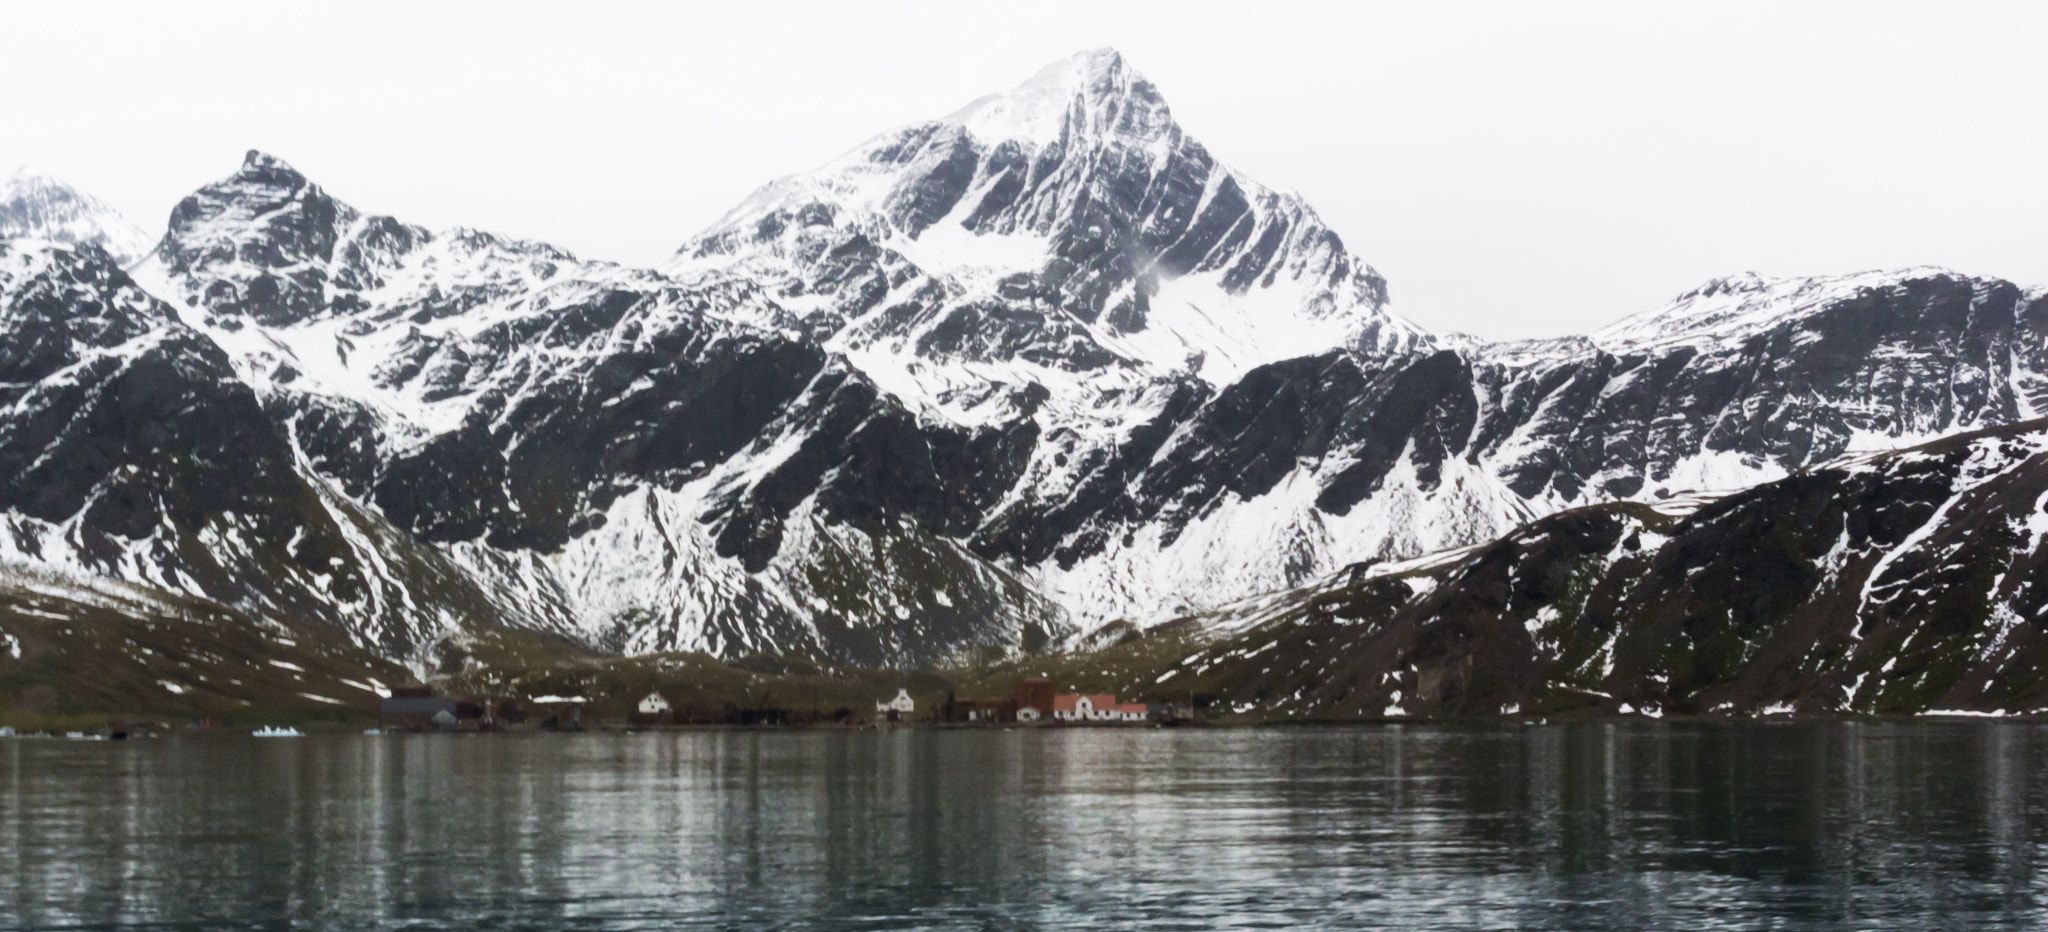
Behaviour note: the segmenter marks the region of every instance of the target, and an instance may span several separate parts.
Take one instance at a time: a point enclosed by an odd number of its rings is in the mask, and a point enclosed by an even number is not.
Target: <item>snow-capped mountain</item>
[[[0,238],[33,237],[64,243],[93,243],[125,266],[148,253],[155,240],[108,205],[59,181],[21,168],[8,178],[0,196]]]
[[[799,653],[866,664],[924,662],[986,648],[1033,650],[1114,619],[1151,622],[1302,584],[1364,560],[1401,558],[1492,539],[1534,518],[1582,504],[1751,485],[1839,456],[2037,415],[2048,359],[2048,293],[1927,269],[1801,280],[1723,279],[1591,337],[1497,344],[1434,337],[1389,312],[1384,282],[1301,202],[1229,170],[1177,126],[1157,88],[1110,50],[1084,53],[946,117],[883,134],[815,172],[770,183],[656,269],[632,269],[474,230],[432,231],[352,206],[264,153],[178,204],[155,251],[124,274],[102,249],[14,238],[0,318],[22,353],[0,428],[0,455],[28,470],[61,463],[78,475],[19,481],[4,504],[14,541],[4,555],[200,595],[254,615],[282,611],[328,619],[396,657],[500,627],[539,631],[602,650]],[[181,349],[161,429],[98,410],[123,363],[164,341]],[[262,469],[265,480],[186,495],[214,469]],[[64,405],[32,401],[75,372],[82,400]],[[105,502],[200,502],[160,513]],[[121,308],[102,336],[86,306]]]
[[[1057,611],[1014,578],[895,513],[894,492],[862,490],[854,473],[840,472],[841,492],[799,471],[889,445],[912,419],[854,370],[787,326],[790,317],[745,280],[720,275],[686,283],[468,230],[434,233],[349,207],[274,157],[252,152],[238,172],[181,202],[157,254],[136,272],[186,301],[188,318],[234,356],[242,378],[259,389],[311,468],[412,538],[463,564],[488,589],[561,623],[587,643],[629,650],[812,651],[870,661],[935,656],[976,644],[1047,640],[1061,629]],[[924,437],[921,444],[962,443],[948,469],[973,460],[973,437]],[[947,494],[986,495],[969,481],[928,479]],[[865,522],[859,531],[810,513],[829,506]],[[945,585],[904,583],[912,575]]]
[[[0,561],[120,580],[231,605],[259,619],[322,622],[346,632],[360,644],[398,656],[463,628],[465,620],[546,630],[557,624],[542,607],[502,604],[441,555],[392,530],[372,508],[345,495],[335,480],[309,468],[278,415],[238,376],[229,356],[207,335],[181,323],[172,307],[146,293],[98,245],[12,239],[0,242],[0,431]]]
[[[1052,65],[1015,89],[981,98],[948,117],[884,133],[809,175],[781,179],[765,187],[680,251],[671,271],[740,267],[807,311],[847,349],[861,354],[958,362],[1025,362],[1069,370],[1127,365],[1156,376],[1191,370],[1212,384],[1228,383],[1257,365],[1340,347],[1382,353],[1407,351],[1427,342],[1424,332],[1387,311],[1386,284],[1295,195],[1276,192],[1223,165],[1175,123],[1161,93],[1113,50],[1100,48]],[[873,265],[861,288],[846,289],[852,265]]]
[[[1905,450],[1852,456],[1722,497],[1687,496],[1656,503],[1612,502],[1546,516],[1486,544],[1412,561],[1362,567],[1302,589],[1231,606],[1189,650],[1162,647],[1171,631],[1089,659],[1094,666],[1119,671],[1119,694],[1210,695],[1223,708],[1263,715],[1376,718],[1599,714],[2036,714],[2048,707],[2048,686],[2040,675],[2048,638],[2038,619],[2048,608],[2048,514],[2048,419],[1963,434]]]

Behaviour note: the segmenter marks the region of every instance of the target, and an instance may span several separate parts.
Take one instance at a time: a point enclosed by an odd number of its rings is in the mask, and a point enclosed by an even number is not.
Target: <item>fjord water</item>
[[[2020,723],[1912,722],[1711,725],[1644,723],[1527,726],[1256,729],[673,733],[456,737],[331,735],[269,740],[217,733],[121,742],[0,741],[0,926],[28,928],[1098,928],[1177,929],[1294,927],[1616,929],[2040,928],[2047,924],[2048,728]]]

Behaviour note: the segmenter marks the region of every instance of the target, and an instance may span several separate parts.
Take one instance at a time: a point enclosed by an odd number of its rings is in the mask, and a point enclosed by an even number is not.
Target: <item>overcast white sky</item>
[[[2048,3],[1794,4],[937,3],[485,4],[0,4],[8,92],[0,96],[0,174],[23,162],[101,196],[152,232],[190,189],[231,172],[249,147],[283,156],[347,202],[434,227],[462,224],[550,241],[588,256],[651,264],[773,176],[810,169],[886,128],[947,113],[1084,47],[1116,46],[1163,90],[1183,126],[1225,161],[1267,184],[1301,191],[1348,243],[1389,277],[1397,310],[1427,327],[1499,338],[1580,333],[1658,304],[1708,278],[1746,270],[1789,276],[1924,264],[2048,285]]]

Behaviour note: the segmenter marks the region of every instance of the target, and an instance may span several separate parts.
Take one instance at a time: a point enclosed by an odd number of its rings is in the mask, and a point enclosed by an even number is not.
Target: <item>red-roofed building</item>
[[[1099,697],[1077,694],[1056,695],[1054,706],[1054,719],[1063,722],[1081,722],[1098,720],[1099,713],[1094,701]]]
[[[1141,722],[1145,720],[1147,707],[1142,704],[1119,704],[1113,694],[1067,694],[1054,697],[1053,716],[1055,720],[1063,722]]]

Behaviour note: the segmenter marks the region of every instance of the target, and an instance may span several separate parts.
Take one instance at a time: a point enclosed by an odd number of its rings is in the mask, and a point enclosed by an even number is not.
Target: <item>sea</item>
[[[1017,728],[1005,730],[742,730],[559,734],[254,736],[222,730],[126,741],[0,740],[0,929],[650,929],[1288,929],[1783,930],[2048,929],[2048,725],[2000,721],[1648,722],[1218,728]]]

